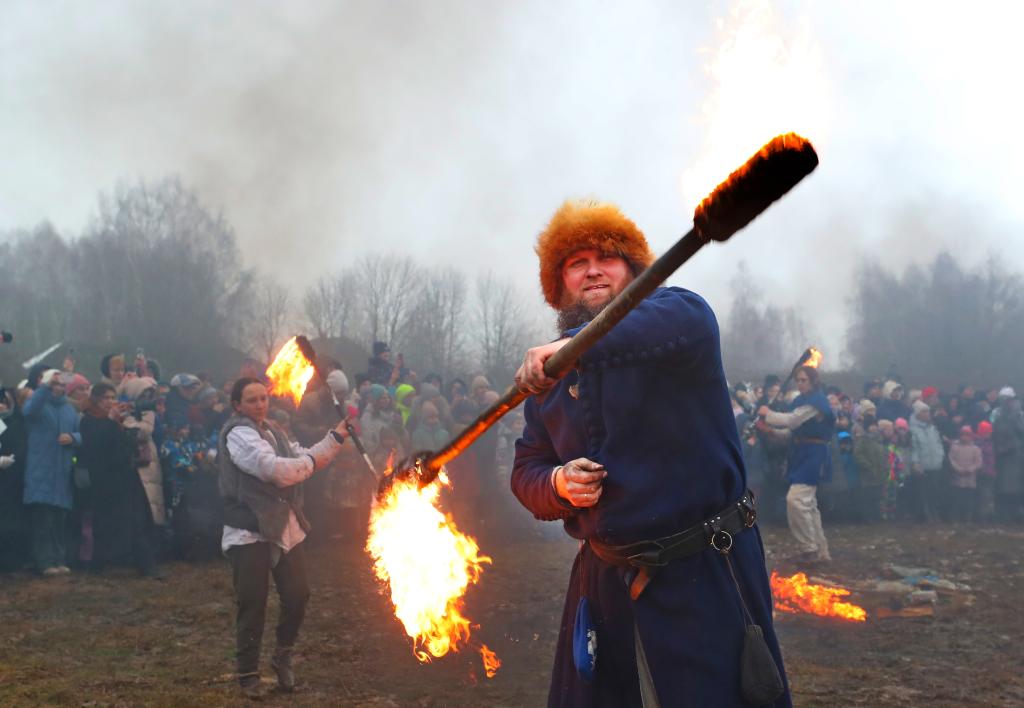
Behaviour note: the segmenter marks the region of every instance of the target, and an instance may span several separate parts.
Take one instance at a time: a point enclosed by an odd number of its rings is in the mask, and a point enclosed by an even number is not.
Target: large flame
[[[307,385],[314,375],[315,369],[302,352],[296,341],[296,337],[292,337],[283,346],[265,372],[271,383],[270,393],[279,396],[290,396],[298,407]]]
[[[373,559],[375,575],[389,585],[395,614],[413,641],[414,655],[423,662],[459,649],[470,637],[470,622],[463,614],[463,597],[469,585],[478,582],[483,564],[491,562],[491,558],[480,554],[476,541],[458,530],[451,517],[441,512],[437,505],[441,485],[449,483],[443,472],[436,480],[421,489],[416,478],[397,479],[382,499],[378,500],[372,512],[366,549]],[[495,654],[483,645],[481,654],[488,677],[492,677],[501,663]]]
[[[788,26],[769,0],[733,0],[726,17],[717,19],[716,49],[710,50],[705,69],[711,85],[707,99],[701,104],[697,127],[703,137],[697,160],[682,175],[682,188],[686,205],[695,205],[772,136],[795,132],[813,137],[818,149],[825,140],[830,100],[820,51],[805,19],[800,19],[796,27]]]
[[[773,571],[770,580],[776,610],[789,613],[808,613],[828,617],[835,617],[851,621],[862,622],[866,620],[867,614],[864,608],[838,599],[850,595],[850,591],[844,588],[810,584],[805,573],[797,573],[790,577],[782,577]]]

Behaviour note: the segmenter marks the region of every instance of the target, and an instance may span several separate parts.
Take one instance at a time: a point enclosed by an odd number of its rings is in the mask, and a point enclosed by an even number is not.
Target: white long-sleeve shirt
[[[790,430],[794,430],[809,420],[815,417],[817,411],[812,405],[803,405],[788,413],[770,411],[765,418],[765,422],[772,427],[783,428]]]
[[[315,460],[332,458],[342,446],[328,433],[323,440],[310,448],[303,448],[295,442],[289,443],[293,457],[280,457],[272,445],[252,427],[240,425],[229,431],[226,440],[227,450],[232,462],[243,472],[281,488],[288,487],[308,479],[316,469]],[[225,525],[222,536],[222,552],[226,552],[230,547],[268,541],[261,533]],[[288,521],[279,545],[281,552],[286,553],[303,540],[306,535],[293,511],[289,510]]]

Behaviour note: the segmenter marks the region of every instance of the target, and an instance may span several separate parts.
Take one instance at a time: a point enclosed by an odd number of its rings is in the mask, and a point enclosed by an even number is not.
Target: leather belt
[[[748,489],[739,500],[703,522],[670,536],[623,545],[609,545],[590,539],[588,543],[595,554],[602,560],[612,565],[635,568],[639,571],[630,586],[631,598],[636,599],[656,572],[673,561],[691,556],[710,548],[722,553],[728,553],[732,546],[735,535],[754,525],[757,516],[753,495]]]

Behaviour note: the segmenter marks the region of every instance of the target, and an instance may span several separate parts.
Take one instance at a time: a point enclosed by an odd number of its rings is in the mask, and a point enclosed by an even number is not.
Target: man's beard
[[[612,300],[599,305],[589,306],[582,301],[578,301],[563,308],[558,311],[557,321],[557,325],[559,333],[579,327],[595,318]]]

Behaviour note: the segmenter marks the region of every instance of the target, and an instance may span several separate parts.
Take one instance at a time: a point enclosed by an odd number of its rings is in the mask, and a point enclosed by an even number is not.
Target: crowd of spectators
[[[1009,386],[980,390],[965,384],[956,391],[942,391],[933,386],[910,390],[897,378],[867,381],[857,396],[831,385],[825,389],[836,418],[836,432],[831,444],[831,469],[817,489],[822,515],[833,520],[856,522],[892,521],[974,523],[1024,521],[1024,417],[1015,390]],[[769,375],[759,387],[742,384],[733,387],[733,402],[747,468],[749,486],[759,493],[764,517],[779,519],[786,491],[785,466],[789,444],[789,432],[758,423],[754,412],[771,400],[773,409],[785,411],[792,394],[780,390],[779,378]]]
[[[232,411],[229,396],[234,379],[214,383],[206,372],[177,373],[165,380],[157,362],[140,353],[132,360],[119,353],[102,357],[96,380],[90,381],[69,356],[60,369],[40,364],[16,387],[0,388],[0,570],[32,569],[47,577],[79,570],[100,573],[113,565],[132,565],[144,576],[162,578],[161,559],[204,559],[219,553],[223,522],[217,480],[217,436]],[[270,417],[293,439],[305,446],[317,442],[340,421],[336,398],[367,448],[374,472],[350,444],[327,469],[306,482],[306,509],[313,527],[311,542],[363,544],[377,473],[414,451],[438,449],[499,397],[487,379],[479,375],[444,383],[438,375],[420,377],[398,358],[392,363],[387,344],[376,342],[366,372],[355,375],[354,387],[337,361],[320,361],[326,382],[312,381],[298,407],[287,397],[272,397]],[[487,532],[487,504],[479,502],[484,492],[498,489],[499,466],[508,470],[514,440],[522,426],[521,414],[513,413],[447,468],[453,490],[448,499],[462,523],[478,533]],[[246,359],[238,374],[266,380],[261,363]]]

